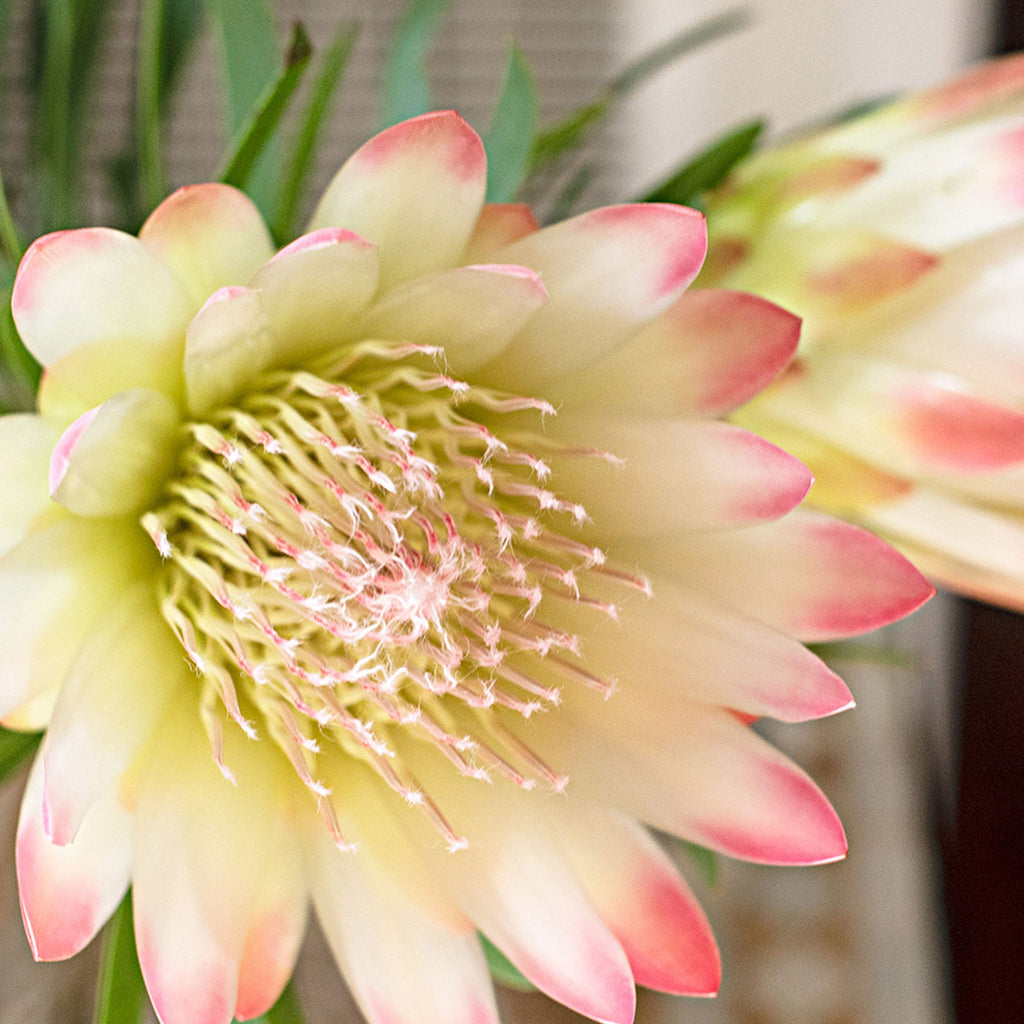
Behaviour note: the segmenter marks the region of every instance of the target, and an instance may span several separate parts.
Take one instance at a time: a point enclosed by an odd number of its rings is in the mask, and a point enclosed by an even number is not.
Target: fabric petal
[[[273,256],[274,246],[262,217],[255,205],[245,194],[230,186],[217,183],[204,183],[179,188],[160,204],[148,218],[139,233],[139,239],[170,267],[186,291],[194,309],[199,309],[210,295],[221,287],[244,284]]]
[[[0,417],[0,479],[4,480],[0,493],[0,555],[14,547],[35,527],[42,524],[54,511],[49,497],[48,470],[51,454],[60,434],[59,429],[35,414],[10,414]]]
[[[443,347],[445,364],[455,374],[470,373],[500,353],[547,300],[547,293],[539,276],[527,268],[507,265],[480,265],[463,267],[418,278],[392,290],[370,309],[358,327],[362,336],[399,339],[415,343]]]
[[[716,994],[721,980],[721,960],[711,929],[695,897],[663,850],[644,828],[625,816],[583,800],[572,800],[569,807],[552,814],[552,823],[592,902],[625,950],[637,984],[655,990],[693,996],[707,996]]]
[[[547,432],[565,441],[598,446],[615,458],[551,456],[552,479],[561,497],[580,502],[594,522],[594,530],[601,536],[639,536],[662,535],[684,530],[720,529],[778,518],[791,510],[805,497],[812,481],[810,471],[800,462],[754,434],[724,423],[589,416],[566,412],[547,424]]]
[[[32,698],[55,689],[61,683],[79,647],[101,615],[125,585],[152,566],[154,555],[143,531],[117,520],[91,522],[68,518],[30,536],[0,559],[0,648],[4,671],[0,684],[0,714],[7,714]]]
[[[65,679],[46,736],[43,751],[45,770],[44,807],[47,832],[53,842],[61,846],[73,841],[86,814],[97,799],[126,770],[151,733],[170,700],[192,682],[181,648],[159,613],[149,580],[133,584],[100,618],[81,647]]]
[[[697,274],[706,253],[707,235],[703,216],[689,208],[657,204],[616,206],[596,210],[538,231],[494,253],[491,261],[528,266],[541,275],[552,301],[532,319],[500,357],[482,370],[485,381],[510,390],[531,393],[587,366],[622,343],[673,303]]]
[[[114,396],[100,406],[83,414],[64,433],[55,446],[50,464],[49,483],[51,496],[64,507],[81,516],[105,516],[126,515],[140,510],[156,498],[172,465],[180,416],[178,408],[165,394],[144,389],[134,389]]]
[[[418,275],[456,266],[477,222],[483,202],[486,179],[486,160],[481,140],[464,120],[451,111],[428,113],[385,129],[353,154],[330,183],[312,219],[310,228],[335,227],[353,230],[380,247],[382,284],[386,289]]]
[[[556,384],[551,396],[568,407],[589,410],[603,409],[652,416],[722,415],[744,403],[775,379],[796,351],[800,327],[800,319],[766,300],[745,293],[711,289],[688,292],[636,336],[578,376]]]
[[[65,959],[78,953],[87,945],[120,902],[128,886],[131,872],[130,816],[120,804],[114,787],[109,788],[88,813],[74,843],[59,847],[47,836],[43,803],[44,768],[42,755],[36,758],[23,799],[16,844],[17,869],[22,913],[26,931],[35,959],[44,961]]]

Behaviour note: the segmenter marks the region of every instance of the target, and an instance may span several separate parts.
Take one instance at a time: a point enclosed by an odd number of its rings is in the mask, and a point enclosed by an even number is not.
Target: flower
[[[749,160],[709,205],[711,240],[705,283],[753,290],[798,312],[805,320],[798,356],[787,373],[737,419],[806,460],[817,478],[809,501],[887,535],[938,581],[976,597],[1024,610],[1024,356],[1020,330],[1024,288],[1024,58],[1019,56],[981,66],[952,82]]]
[[[749,397],[787,361],[796,342],[797,320],[766,301],[725,291],[683,295],[706,253],[704,219],[692,210],[660,205],[604,208],[540,231],[523,206],[484,206],[485,159],[479,137],[454,113],[435,113],[389,128],[349,158],[321,200],[309,232],[276,254],[253,204],[225,185],[197,185],[172,194],[134,237],[101,228],[44,236],[25,254],[12,296],[17,328],[46,368],[36,414],[0,419],[5,487],[1,711],[13,727],[49,726],[25,796],[16,847],[24,921],[37,958],[64,958],[82,949],[132,884],[137,943],[146,984],[162,1024],[218,1024],[263,1013],[292,971],[310,897],[341,969],[371,1023],[480,1024],[497,1019],[478,929],[542,990],[595,1020],[630,1021],[636,983],[679,993],[708,994],[718,987],[719,958],[707,923],[685,882],[637,819],[732,855],[782,864],[841,858],[846,844],[835,813],[812,781],[747,727],[751,718],[811,719],[849,706],[847,687],[799,642],[864,631],[910,611],[930,589],[901,556],[857,528],[797,511],[811,477],[792,456],[715,416]]]

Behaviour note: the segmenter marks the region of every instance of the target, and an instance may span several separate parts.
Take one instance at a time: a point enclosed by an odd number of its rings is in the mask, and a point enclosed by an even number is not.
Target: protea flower
[[[710,206],[711,246],[704,283],[749,289],[792,308],[805,319],[799,354],[787,373],[743,412],[740,421],[784,445],[808,462],[817,477],[810,501],[883,532],[939,581],[974,596],[1024,610],[1024,345],[1024,57],[1015,57],[981,67],[944,86],[757,157],[742,166]]]
[[[713,417],[748,398],[787,361],[797,340],[796,319],[763,300],[725,291],[683,295],[706,253],[703,217],[679,206],[613,206],[539,231],[524,207],[482,207],[486,163],[479,137],[454,113],[437,113],[397,125],[368,142],[337,173],[304,235],[275,255],[260,216],[245,196],[223,185],[194,185],[170,196],[135,237],[104,229],[69,231],[37,240],[20,266],[12,302],[19,331],[46,368],[37,414],[0,419],[4,473],[0,709],[11,727],[48,727],[24,797],[17,851],[24,921],[37,958],[64,958],[83,948],[132,884],[137,942],[148,990],[163,1024],[219,1024],[260,1014],[274,1002],[292,969],[310,898],[352,991],[372,1024],[483,1024],[497,1017],[478,930],[545,992],[598,1021],[630,1021],[636,983],[678,993],[712,994],[720,962],[708,925],[685,882],[639,821],[738,857],[789,865],[833,860],[846,850],[840,821],[811,780],[748,727],[760,715],[796,722],[848,707],[847,687],[800,643],[863,631],[911,611],[930,589],[902,557],[859,529],[795,510],[811,482],[807,468],[768,442]]]

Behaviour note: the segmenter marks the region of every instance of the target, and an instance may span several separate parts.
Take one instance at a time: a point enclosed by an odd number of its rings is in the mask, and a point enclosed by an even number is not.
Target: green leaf
[[[533,151],[531,171],[535,171],[566,153],[579,148],[592,128],[605,117],[616,102],[634,90],[656,73],[681,57],[745,26],[751,18],[745,8],[737,8],[712,17],[678,33],[631,63],[616,76],[595,100],[579,108],[558,124],[538,136]]]
[[[137,957],[132,920],[132,900],[130,890],[118,909],[105,926],[95,996],[92,1024],[139,1024],[146,1003],[144,984]]]
[[[889,645],[880,645],[869,640],[842,640],[838,641],[807,644],[808,649],[827,662],[842,661],[865,664],[873,664],[896,668],[912,670],[919,667],[919,659],[913,651]]]
[[[536,86],[525,55],[513,41],[509,50],[508,72],[492,118],[490,129],[483,138],[488,160],[487,202],[507,202],[513,199],[527,172],[535,138],[539,105]]]
[[[718,884],[719,872],[719,855],[714,851],[688,841],[679,839],[678,841],[685,853],[704,881],[710,887],[714,887]]]
[[[360,28],[354,21],[342,24],[324,55],[313,85],[310,97],[290,149],[290,156],[278,194],[272,231],[277,241],[282,243],[292,238],[297,214],[314,160],[315,152],[325,126],[329,119],[328,112],[331,100],[341,81]]]
[[[265,1014],[251,1022],[251,1024],[305,1024],[305,1018],[302,1012],[293,983],[289,982],[276,1004]]]
[[[29,757],[34,754],[42,738],[42,733],[31,733],[12,731],[0,727],[0,781],[4,780],[13,772]]]
[[[693,206],[703,194],[721,184],[736,164],[751,153],[765,127],[765,121],[757,120],[741,126],[713,143],[665,181],[645,195],[642,200],[646,202],[660,202]]]
[[[426,59],[452,0],[410,0],[397,25],[384,65],[382,87],[382,127],[386,127],[428,111],[431,107],[430,89],[425,70]]]
[[[159,77],[159,97],[161,118],[166,116],[167,108],[174,93],[192,47],[202,31],[204,5],[203,0],[163,0]]]
[[[272,5],[266,0],[206,0],[208,13],[214,26],[214,33],[222,56],[226,119],[231,153],[258,108],[281,74],[281,59],[277,32]],[[258,165],[250,174],[247,191],[266,216],[270,212],[279,169],[279,162],[272,146],[266,149]]]
[[[156,206],[166,194],[167,187],[162,145],[163,137],[160,112],[161,71],[165,14],[165,0],[143,0],[140,14],[139,49],[136,79],[136,108],[135,112],[139,183],[143,208],[150,209]]]
[[[27,411],[34,408],[35,398],[41,375],[41,368],[25,347],[14,323],[10,304],[14,275],[15,263],[0,266],[0,342],[0,404],[4,412]]]
[[[23,247],[11,214],[2,177],[0,175],[0,252],[11,266],[17,266],[23,254]]]
[[[565,219],[571,216],[587,190],[596,176],[598,168],[594,162],[588,162],[579,167],[566,182],[556,197],[545,219],[547,223],[554,223]]]
[[[502,952],[495,947],[485,935],[481,934],[479,936],[484,952],[488,967],[495,980],[509,987],[524,991],[532,991],[536,989],[505,956]]]
[[[218,175],[219,180],[244,189],[252,172],[286,109],[308,65],[312,50],[308,35],[301,22],[296,22],[289,45],[284,68],[277,79],[258,100],[248,121],[241,126]]]

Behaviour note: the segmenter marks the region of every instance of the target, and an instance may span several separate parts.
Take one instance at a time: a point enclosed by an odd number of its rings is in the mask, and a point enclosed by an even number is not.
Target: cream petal
[[[669,715],[685,720],[693,701],[728,707],[755,717],[768,716],[787,721],[802,721],[829,715],[853,706],[853,699],[842,680],[797,640],[723,605],[694,586],[675,584],[662,576],[652,578],[653,599],[628,593],[616,604],[618,621],[595,629],[595,611],[583,605],[565,604],[547,614],[562,627],[582,637],[586,665],[601,678],[618,680],[623,687],[644,689]],[[619,600],[620,593],[597,595]]]
[[[781,520],[740,530],[681,537],[656,545],[640,542],[619,547],[616,557],[658,567],[658,571],[691,593],[701,595],[806,642],[819,642],[859,634],[888,624],[912,612],[931,596],[934,589],[912,565],[882,540],[848,523],[798,509]]]
[[[90,521],[67,518],[32,535],[0,559],[0,652],[5,670],[0,684],[0,714],[7,714],[34,697],[55,689],[62,682],[78,649],[98,619],[124,586],[151,568],[155,559],[146,535],[134,524],[118,520]]]
[[[157,497],[172,466],[180,417],[179,409],[165,394],[144,389],[135,389],[113,396],[100,406],[83,414],[64,433],[54,448],[50,465],[49,484],[51,496],[64,507],[81,516],[117,516],[139,511]]]
[[[31,530],[54,514],[48,491],[48,470],[51,454],[60,434],[58,428],[34,414],[11,414],[0,417],[0,477],[4,481],[0,493],[0,556],[26,537]]]
[[[45,770],[44,804],[48,835],[58,846],[73,842],[87,811],[129,765],[148,738],[170,700],[192,682],[181,648],[159,613],[149,580],[131,585],[100,618],[81,647],[65,679],[46,736],[43,751]]]
[[[528,205],[516,203],[493,203],[484,205],[463,255],[463,262],[472,264],[488,261],[497,250],[538,230],[540,226]]]
[[[608,701],[576,700],[560,709],[558,722],[550,726],[542,716],[531,721],[533,732],[522,731],[524,740],[569,774],[569,784],[656,827],[740,859],[773,864],[821,864],[846,856],[845,836],[835,811],[807,775],[743,724],[732,712],[694,703],[684,717],[663,714],[663,707],[640,686],[623,687]]]
[[[436,772],[431,779],[431,792],[457,825],[462,821],[470,838],[468,848],[452,854],[425,840],[424,854],[443,886],[450,891],[477,926],[534,985],[550,996],[579,1013],[606,1024],[630,1024],[635,1010],[635,989],[627,958],[587,897],[561,849],[526,794],[506,791],[499,800],[487,784]]]
[[[744,403],[775,379],[797,349],[800,319],[766,300],[745,293],[710,289],[686,292],[675,304],[630,340],[581,374],[555,384],[548,397],[579,410],[607,410],[653,417],[722,415]]]
[[[587,366],[630,338],[634,333],[669,307],[696,276],[706,253],[707,239],[703,216],[688,208],[658,204],[616,206],[596,210],[541,230],[495,252],[491,261],[528,266],[541,275],[552,302],[531,319],[512,344],[481,372],[487,382],[509,390],[531,393]]]
[[[217,291],[189,324],[184,356],[184,372],[187,408],[195,415],[203,415],[231,399],[251,378],[274,362],[277,351],[260,291],[243,287],[230,287]]]
[[[337,227],[353,230],[381,247],[381,281],[385,288],[419,275],[456,266],[477,222],[483,202],[486,179],[486,160],[481,140],[463,119],[451,110],[426,114],[393,126],[374,137],[347,160],[328,187],[312,219],[310,228]]]
[[[721,959],[712,932],[701,907],[671,861],[646,830],[630,818],[594,803],[574,799],[551,815],[552,824],[596,909],[623,947],[638,985],[679,995],[708,996],[717,993],[721,978]]]
[[[443,346],[446,366],[455,374],[470,374],[502,351],[536,312],[547,303],[547,293],[538,275],[527,268],[507,265],[474,265],[423,276],[393,289],[372,307],[359,323],[358,331],[362,336],[400,339],[419,344]]]
[[[128,886],[131,872],[130,818],[118,800],[113,786],[91,808],[73,845],[56,846],[46,834],[43,801],[43,757],[37,756],[23,799],[16,844],[17,869],[23,921],[36,960],[60,960],[75,955],[87,945],[120,902]]]
[[[261,290],[270,328],[274,336],[275,362],[285,364],[307,355],[341,343],[351,336],[354,322],[376,293],[380,277],[378,248],[350,230],[326,228],[302,236],[283,249],[252,278],[251,287]]]
[[[147,989],[162,1024],[228,1024],[241,1004],[244,1014],[273,1001],[290,973],[301,934],[305,894],[290,807],[289,778],[270,750],[229,730],[226,736],[226,758],[237,780],[237,788],[226,781],[216,768],[198,722],[198,708],[175,704],[160,726],[158,742],[147,761],[139,786],[134,842],[133,890],[137,947]]]
[[[679,531],[729,528],[779,518],[797,505],[806,495],[812,481],[810,471],[796,459],[752,433],[728,424],[661,419],[649,420],[591,416],[564,411],[546,425],[548,433],[565,442],[608,451],[619,462],[593,457],[551,456],[552,481],[561,498],[581,502],[594,523],[593,531],[601,537],[662,535]]]
[[[78,375],[64,368],[58,372],[62,391],[73,393],[86,409],[127,388],[141,386],[156,387],[174,396],[180,392],[180,359],[186,326],[195,308],[167,266],[137,238],[105,227],[52,233],[35,241],[21,262],[12,295],[12,313],[27,348],[48,368],[65,364],[78,369]],[[91,367],[80,380],[84,366]]]
[[[199,309],[210,295],[221,287],[245,284],[274,253],[273,243],[262,217],[255,205],[245,194],[230,186],[217,183],[204,183],[179,188],[160,204],[148,218],[139,233],[139,239],[170,267],[187,292],[194,309]]]
[[[452,929],[406,897],[368,851],[341,852],[323,834],[312,841],[312,891],[318,918],[348,985],[370,1024],[498,1024],[489,973],[473,928]]]

